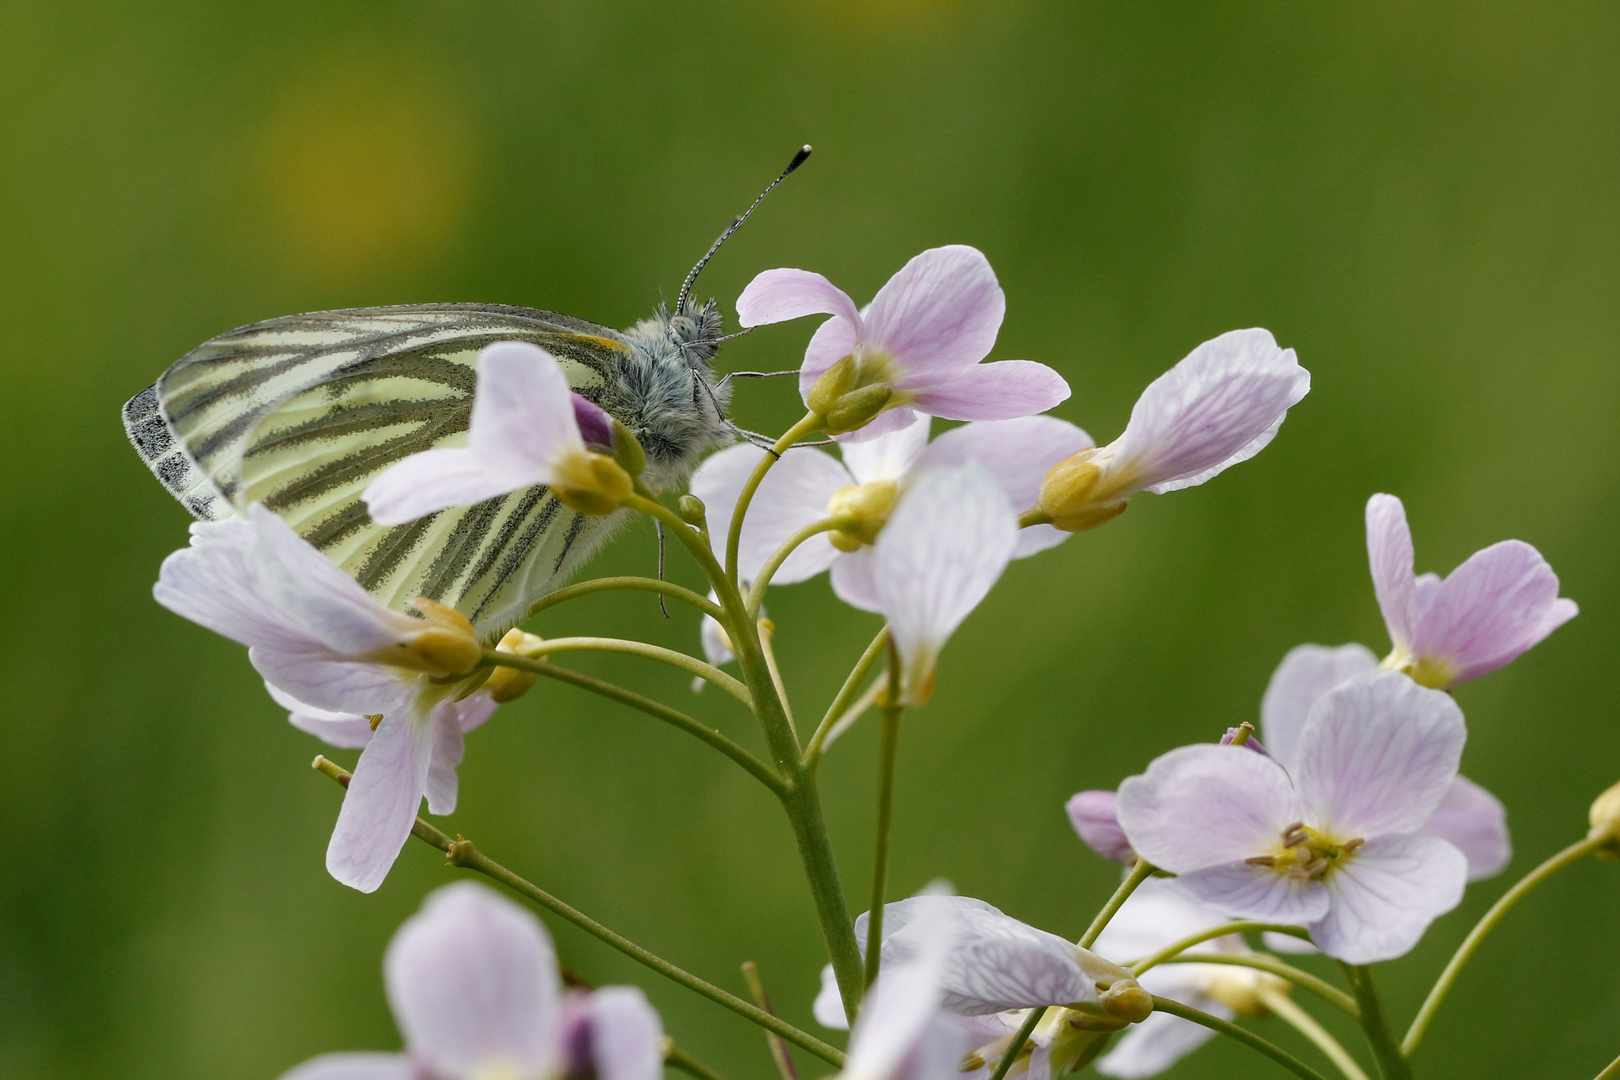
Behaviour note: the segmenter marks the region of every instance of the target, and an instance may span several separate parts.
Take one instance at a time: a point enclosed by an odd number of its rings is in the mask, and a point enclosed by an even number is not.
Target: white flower
[[[556,1080],[586,1074],[602,1080],[662,1080],[661,1021],[638,988],[606,987],[589,994],[564,997],[558,984],[556,960],[548,934],[534,916],[482,886],[468,882],[437,889],[395,935],[384,960],[388,997],[406,1044],[403,1054],[345,1053],[322,1055],[284,1074],[282,1080]]]
[[[296,725],[340,746],[364,746],[328,848],[327,867],[337,880],[367,893],[379,887],[409,834],[424,794],[433,813],[450,813],[456,802],[456,768],[463,754],[462,733],[486,719],[493,706],[487,695],[468,695],[477,682],[453,678],[473,670],[482,652],[469,624],[455,612],[426,600],[416,601],[427,620],[388,610],[276,516],[255,503],[245,520],[193,524],[191,546],[167,557],[153,594],[160,604],[249,648],[249,657]]]

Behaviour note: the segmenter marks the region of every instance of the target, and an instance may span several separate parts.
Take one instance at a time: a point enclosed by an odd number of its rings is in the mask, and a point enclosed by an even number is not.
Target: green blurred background
[[[1270,670],[1298,642],[1387,644],[1365,571],[1361,507],[1375,490],[1406,499],[1423,569],[1446,570],[1487,542],[1519,536],[1546,553],[1584,613],[1514,666],[1459,691],[1473,733],[1464,768],[1507,802],[1518,850],[1508,880],[1583,832],[1589,800],[1620,776],[1612,678],[1620,592],[1616,406],[1620,404],[1620,9],[1611,3],[1077,3],[1072,0],[806,0],[800,3],[107,2],[9,0],[0,4],[0,532],[7,585],[0,767],[0,1074],[7,1078],[270,1078],[319,1051],[398,1046],[381,988],[380,950],[427,890],[458,875],[414,843],[376,896],[338,887],[321,866],[340,793],[306,765],[319,746],[284,722],[237,648],[157,608],[149,585],[188,521],[125,445],[117,407],[200,340],[247,321],[310,309],[450,299],[536,304],[622,327],[645,315],[802,141],[818,152],[707,270],[701,292],[731,303],[754,272],[781,265],[820,269],[862,299],[921,248],[971,242],[990,255],[1010,300],[996,356],[1032,356],[1062,369],[1075,393],[1057,412],[1106,440],[1120,431],[1139,388],[1201,341],[1233,327],[1266,325],[1312,369],[1315,387],[1265,454],[1198,490],[1139,500],[1119,521],[1015,567],[949,647],[935,700],[906,723],[893,888],[908,892],[937,875],[1053,931],[1077,935],[1116,877],[1071,835],[1061,805],[1077,789],[1112,785],[1160,752],[1254,716]],[[471,739],[453,830],[636,940],[737,991],[739,962],[756,959],[786,1016],[806,1025],[822,954],[786,827],[771,799],[725,760],[648,719],[545,684]],[[1620,866],[1588,861],[1552,881],[1512,916],[1465,977],[1419,1058],[1431,1076],[1590,1076],[1620,1051]],[[643,984],[678,1040],[733,1078],[768,1074],[757,1032],[569,928],[555,928],[563,956],[593,980]],[[823,580],[772,593],[780,650],[802,713],[818,712],[876,624],[835,604]],[[832,829],[852,895],[866,891],[876,738],[870,724],[837,746],[823,771]],[[541,632],[610,632],[695,648],[695,620],[638,597],[578,602],[541,619]],[[1446,956],[1507,881],[1484,882],[1381,980],[1403,1023]],[[745,718],[720,694],[694,699],[677,673],[605,658],[581,665],[657,694],[747,738]],[[812,326],[766,329],[724,350],[720,369],[794,366]],[[798,415],[791,386],[742,385],[736,414],[752,427],[780,427]],[[1179,1076],[1282,1075],[1241,1047],[1217,1044],[1184,1061]],[[638,527],[598,561],[602,571],[650,572],[653,537]]]

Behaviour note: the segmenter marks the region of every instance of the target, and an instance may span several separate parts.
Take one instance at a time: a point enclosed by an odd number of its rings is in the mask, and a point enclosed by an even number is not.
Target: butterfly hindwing
[[[490,635],[522,619],[532,604],[605,539],[611,519],[584,517],[565,507],[543,487],[525,488],[474,506],[447,510],[399,527],[372,524],[358,495],[383,468],[425,449],[466,445],[478,353],[493,341],[528,340],[556,355],[575,390],[611,409],[609,388],[631,349],[620,332],[551,312],[504,306],[447,304],[360,309],[299,315],[262,322],[221,335],[194,350],[125,406],[125,425],[133,443],[163,484],[196,516],[209,521],[238,516],[260,501],[345,569],[382,602],[397,609],[424,595],[455,607]]]

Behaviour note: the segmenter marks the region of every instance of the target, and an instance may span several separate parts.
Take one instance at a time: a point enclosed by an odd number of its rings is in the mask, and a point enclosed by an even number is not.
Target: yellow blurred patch
[[[269,202],[271,241],[307,280],[328,284],[408,271],[427,263],[443,251],[463,220],[473,175],[475,144],[466,107],[423,58],[413,53],[339,52],[297,75],[275,102],[253,150],[254,166]]]

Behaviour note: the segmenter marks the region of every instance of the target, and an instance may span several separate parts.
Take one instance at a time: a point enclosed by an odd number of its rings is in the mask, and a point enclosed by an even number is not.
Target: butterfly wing
[[[588,399],[598,397],[630,355],[630,346],[620,332],[552,312],[492,305],[448,304],[358,309],[297,315],[254,324],[214,338],[188,354],[124,407],[125,426],[132,442],[159,480],[199,519],[216,520],[240,516],[255,501],[274,511],[384,603],[399,610],[420,595],[458,608],[488,637],[512,625],[606,538],[612,519],[580,515],[564,506],[544,487],[530,487],[466,508],[453,508],[398,527],[373,524],[358,496],[381,469],[424,449],[466,445],[478,352],[493,341],[525,340],[545,348],[559,360],[573,387]]]

